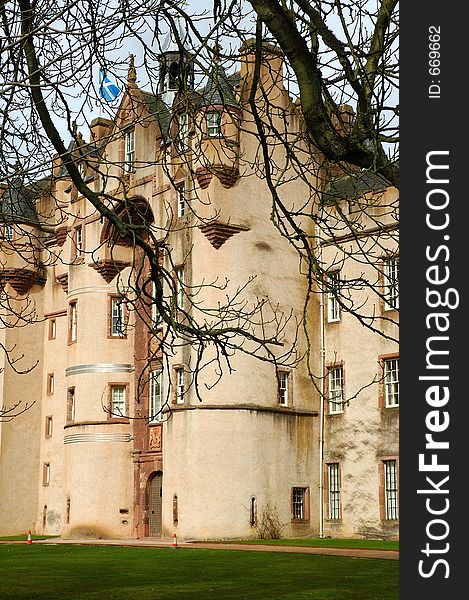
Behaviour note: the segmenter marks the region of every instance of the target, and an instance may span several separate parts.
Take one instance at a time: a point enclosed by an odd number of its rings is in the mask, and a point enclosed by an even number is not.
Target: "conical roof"
[[[44,192],[47,186],[50,182],[49,178],[44,179],[25,186],[21,177],[15,177],[10,183],[0,199],[0,222],[9,223],[39,224],[39,221],[36,209],[36,201]]]
[[[208,76],[207,82],[201,94],[201,105],[203,106],[218,105],[240,107],[237,100],[234,87],[223,66],[216,61],[213,66]]]

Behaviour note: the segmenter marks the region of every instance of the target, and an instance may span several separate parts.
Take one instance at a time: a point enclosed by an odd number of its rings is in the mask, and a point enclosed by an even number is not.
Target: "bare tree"
[[[397,137],[396,1],[383,0],[373,7],[367,1],[315,2],[214,2],[213,10],[195,11],[176,2],[57,2],[52,9],[44,0],[16,0],[1,3],[2,89],[0,140],[0,175],[2,186],[3,249],[11,253],[3,266],[2,282],[15,282],[19,297],[2,294],[2,325],[7,327],[34,322],[39,318],[28,288],[41,282],[45,268],[71,259],[61,250],[72,213],[62,200],[64,185],[87,200],[105,224],[106,236],[89,253],[97,268],[117,274],[127,309],[149,330],[153,341],[140,376],[142,388],[148,383],[148,367],[154,359],[163,360],[178,347],[191,346],[197,359],[189,368],[199,398],[199,376],[205,365],[215,366],[213,384],[230,365],[234,353],[243,352],[278,365],[295,366],[311,348],[297,341],[300,335],[309,341],[312,296],[319,293],[334,294],[342,310],[353,314],[365,327],[388,338],[390,334],[367,300],[356,301],[356,289],[387,299],[379,257],[395,245],[396,201],[375,211],[388,186],[398,186]],[[102,100],[96,69],[115,75],[126,92],[126,110],[133,122],[156,127],[159,149],[134,167],[142,170],[157,167],[177,189],[174,164],[178,161],[191,177],[188,193],[194,201],[209,177],[224,177],[228,186],[249,173],[265,181],[271,193],[270,218],[281,236],[296,250],[305,282],[305,298],[301,317],[279,308],[274,300],[262,297],[248,303],[245,292],[252,287],[252,278],[235,285],[226,280],[187,282],[183,277],[168,241],[176,223],[172,211],[157,222],[145,203],[129,194],[129,170],[106,149],[126,132],[118,120],[96,140],[84,141],[79,127],[90,125],[95,104],[114,122],[113,108]],[[236,234],[236,224],[217,229],[219,210],[193,201],[185,207],[190,214],[189,228],[203,228],[211,238]],[[333,280],[321,250],[325,243],[337,246],[333,271],[350,258],[374,270],[371,279],[359,270],[355,279]],[[216,105],[228,124],[222,145],[208,158],[203,138],[209,107]],[[255,153],[235,159],[236,128],[258,141]],[[171,33],[173,58],[185,69],[171,71],[173,65],[161,61],[163,33]],[[252,62],[250,81],[241,80],[237,72],[229,73],[248,53]],[[8,228],[13,223],[28,244],[10,244]],[[289,192],[292,181],[302,186],[304,196],[292,202]],[[376,232],[372,244],[360,232],[374,220]],[[371,190],[375,201],[360,205],[359,198]],[[322,377],[313,361],[309,369],[314,382]],[[209,306],[205,299],[207,288],[218,301]],[[191,243],[184,249],[183,263],[190,262]],[[137,65],[125,58],[130,49],[137,57]],[[15,365],[14,349],[5,348]],[[347,247],[336,239],[353,239]],[[137,87],[137,69],[144,83]],[[272,56],[281,60],[273,70]],[[287,86],[280,85],[279,77],[284,75]]]

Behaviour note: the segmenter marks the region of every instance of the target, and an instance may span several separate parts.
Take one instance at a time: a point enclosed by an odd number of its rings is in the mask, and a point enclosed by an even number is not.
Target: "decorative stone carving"
[[[8,282],[14,290],[20,295],[24,294],[35,284],[43,286],[47,279],[42,275],[34,271],[28,269],[14,268],[9,269],[5,269],[0,272],[0,286],[4,286]]]
[[[162,431],[161,426],[154,426],[149,429],[149,450],[160,451],[162,450]]]
[[[212,221],[212,222],[199,226],[200,229],[215,249],[219,249],[225,242],[225,241],[238,232],[247,230],[250,228],[239,225],[233,225],[216,221]]]
[[[65,226],[57,227],[55,231],[55,235],[57,243],[58,246],[62,247],[65,242],[67,235],[67,233],[68,229],[66,225]]]
[[[212,170],[217,177],[220,181],[223,187],[228,189],[233,186],[240,177],[239,170],[235,167],[229,167],[225,165],[221,165],[219,166],[214,166]]]
[[[68,291],[68,273],[64,273],[56,276],[57,279],[61,285],[66,294]]]
[[[195,173],[199,186],[203,189],[207,188],[211,181],[214,174],[219,179],[223,187],[228,188],[232,187],[240,177],[239,169],[235,167],[231,167],[224,165],[215,165],[208,167],[198,167]]]
[[[196,176],[199,186],[203,189],[207,188],[211,181],[212,177],[212,173],[205,167],[198,167],[195,172]]]
[[[120,261],[108,259],[102,259],[88,265],[96,270],[97,270],[106,282],[109,283],[114,279],[117,274],[125,268],[131,264],[124,261]]]

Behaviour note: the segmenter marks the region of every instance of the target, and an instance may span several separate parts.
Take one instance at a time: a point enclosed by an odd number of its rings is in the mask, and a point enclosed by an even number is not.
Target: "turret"
[[[3,285],[7,283],[20,295],[25,294],[35,284],[44,285],[44,275],[40,260],[40,242],[41,228],[36,209],[36,201],[47,192],[47,187],[50,183],[49,178],[26,185],[21,175],[17,173],[9,183],[0,198],[0,278]],[[21,246],[21,251],[14,250],[16,245]]]
[[[201,189],[208,187],[214,174],[224,188],[231,188],[239,178],[239,123],[241,116],[241,110],[236,95],[233,83],[226,73],[219,59],[219,50],[217,46],[214,50],[214,61],[198,103],[198,129],[201,139],[199,144],[200,148],[197,158],[196,175]]]
[[[179,17],[174,17],[174,21],[161,45],[161,52],[158,60],[160,66],[158,91],[163,101],[167,106],[171,106],[174,100],[177,91],[189,89],[193,88],[194,80],[194,65],[191,59],[187,29],[185,32]]]

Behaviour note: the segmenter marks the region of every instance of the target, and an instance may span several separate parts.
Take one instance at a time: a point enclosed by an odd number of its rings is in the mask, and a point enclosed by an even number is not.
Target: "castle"
[[[281,194],[288,211],[302,210],[304,231],[316,240],[315,251],[328,275],[327,287],[310,290],[300,256],[288,235],[280,235],[265,171],[266,162],[249,105],[254,76],[255,54],[249,42],[241,48],[239,71],[229,77],[216,59],[207,78],[195,89],[192,63],[169,38],[162,46],[159,90],[152,94],[138,88],[135,67],[130,63],[126,89],[114,119],[98,117],[91,122],[88,142],[77,131],[70,147],[85,185],[111,202],[113,212],[133,226],[151,223],[150,245],[161,244],[158,260],[166,275],[161,284],[168,313],[180,326],[175,333],[154,305],[155,282],[143,251],[96,209],[56,157],[51,175],[33,186],[12,185],[2,191],[1,204],[0,279],[4,298],[0,343],[22,359],[12,366],[1,352],[0,392],[4,407],[31,405],[24,413],[0,423],[0,535],[31,531],[65,537],[130,538],[178,536],[179,540],[255,538],[270,520],[284,538],[315,536],[396,538],[398,534],[398,423],[399,413],[397,191],[370,176],[346,176],[325,182],[319,154],[312,156],[307,178],[285,176]],[[259,115],[275,125],[293,145],[301,126],[301,111],[284,88],[281,53],[266,43],[259,78],[272,106],[269,115],[263,93],[257,96]],[[183,331],[196,323],[201,331],[217,327],[220,306],[227,307],[219,327],[231,326],[222,346]],[[258,331],[264,318],[265,337],[282,338],[282,345],[260,346],[237,330]],[[271,144],[269,161],[280,172],[286,158],[282,144]],[[178,91],[182,72],[189,90],[184,99]],[[360,321],[347,309],[354,303],[365,317]],[[343,213],[352,225],[343,227]],[[251,313],[251,326],[242,321]]]

